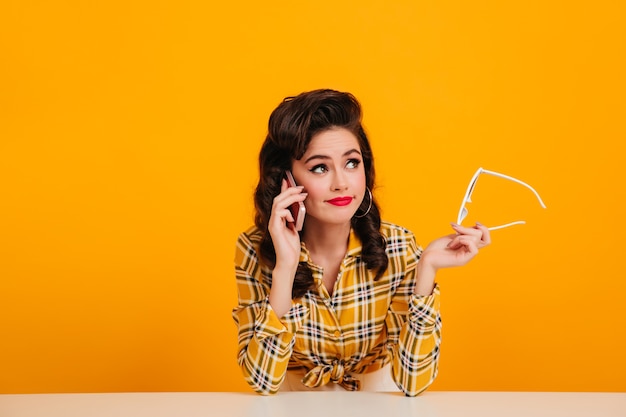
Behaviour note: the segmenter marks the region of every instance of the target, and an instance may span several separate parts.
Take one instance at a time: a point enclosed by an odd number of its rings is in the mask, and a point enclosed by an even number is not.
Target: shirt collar
[[[357,236],[353,228],[351,228],[349,237],[348,248],[346,258],[351,257],[355,257],[360,255],[362,251],[362,244],[360,240]]]

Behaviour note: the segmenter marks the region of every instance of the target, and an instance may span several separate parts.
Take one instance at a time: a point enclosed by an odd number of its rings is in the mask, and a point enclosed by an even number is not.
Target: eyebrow
[[[325,155],[312,155],[304,161],[304,163],[308,163],[310,161],[315,159],[319,159],[326,160],[331,159],[329,156]],[[350,155],[354,153],[356,153],[361,156],[361,152],[358,150],[353,148],[345,152],[342,156],[345,157]]]

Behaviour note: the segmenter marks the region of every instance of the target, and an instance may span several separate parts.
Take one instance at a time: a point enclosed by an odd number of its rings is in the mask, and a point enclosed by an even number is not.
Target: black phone
[[[290,210],[294,219],[294,225],[296,231],[301,231],[303,226],[306,211],[304,203],[300,201],[294,203],[290,206]],[[288,169],[285,173],[286,180],[289,187],[295,187],[296,185],[294,178],[291,172]]]

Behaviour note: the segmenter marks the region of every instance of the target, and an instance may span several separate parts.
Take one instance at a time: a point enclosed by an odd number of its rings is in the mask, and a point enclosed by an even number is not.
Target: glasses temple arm
[[[545,210],[546,206],[542,200],[538,193],[534,188],[520,180],[517,179],[504,174],[501,174],[496,172],[483,169],[482,172],[483,173],[498,177],[504,178],[517,183],[524,186],[532,191],[538,200],[541,206],[542,206]]]

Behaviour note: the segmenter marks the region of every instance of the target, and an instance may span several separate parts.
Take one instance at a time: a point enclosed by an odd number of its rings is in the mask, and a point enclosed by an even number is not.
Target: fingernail
[[[453,222],[451,222],[451,226],[454,228],[458,228],[461,226]]]
[[[476,222],[476,225],[479,226],[483,226],[483,224],[479,222]]]

